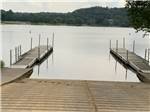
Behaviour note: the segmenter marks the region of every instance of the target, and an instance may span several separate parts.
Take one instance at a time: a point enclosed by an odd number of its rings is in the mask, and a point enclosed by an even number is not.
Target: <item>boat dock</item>
[[[123,48],[119,48],[115,49],[117,48],[112,48],[111,50],[110,48],[110,53],[112,54],[116,57],[123,63],[129,66],[134,70],[135,70],[138,75],[138,77],[139,77],[141,81],[146,82],[150,82],[150,66],[148,61],[134,53],[135,52],[128,51],[127,49]]]
[[[23,54],[19,56],[18,57],[17,61],[15,63],[11,64],[10,68],[1,68],[1,81],[0,85],[4,85],[23,78],[27,78],[28,77],[32,74],[33,70],[32,66],[41,62],[48,56],[52,53],[53,49],[53,47],[49,46],[39,46],[41,47],[36,47]]]
[[[30,68],[26,69],[22,68],[8,68],[4,67],[6,68],[1,68],[1,80],[0,85],[4,85],[12,82],[18,80],[25,78],[31,77],[29,76],[32,74],[33,70]]]
[[[30,68],[35,64],[38,62],[42,61],[43,59],[51,53],[52,53],[53,49],[53,47],[49,46],[38,46],[40,47],[36,47],[30,50],[22,55],[20,55],[17,61],[11,65],[11,68]]]
[[[1,107],[2,112],[30,112],[28,111],[36,112],[119,112],[150,112],[150,88],[149,84],[138,82],[140,83],[134,82],[112,82],[102,81],[70,80],[54,80],[34,79],[25,79],[21,80],[18,80],[12,83],[5,85],[1,87]]]

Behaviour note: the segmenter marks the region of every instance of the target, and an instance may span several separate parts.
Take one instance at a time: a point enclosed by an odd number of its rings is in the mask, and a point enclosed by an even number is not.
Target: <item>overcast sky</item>
[[[70,12],[80,8],[84,8],[96,6],[100,6],[107,7],[105,6],[112,7],[124,7],[125,5],[125,0],[11,0],[11,3],[10,0],[1,0],[2,2],[2,9],[7,10],[11,9],[16,12]]]

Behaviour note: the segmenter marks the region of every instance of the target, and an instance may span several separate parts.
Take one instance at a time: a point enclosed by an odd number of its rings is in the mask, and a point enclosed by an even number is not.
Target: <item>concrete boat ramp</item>
[[[2,112],[150,112],[150,85],[148,84],[143,83],[125,82],[114,82],[94,81],[90,81],[82,80],[84,81],[76,80],[54,80],[34,79],[22,79],[24,80],[19,80],[9,84],[2,86],[1,93],[1,107]]]

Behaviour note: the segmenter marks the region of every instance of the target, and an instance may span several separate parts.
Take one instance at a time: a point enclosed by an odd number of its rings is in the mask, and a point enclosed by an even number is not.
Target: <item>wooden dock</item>
[[[4,85],[12,82],[18,80],[25,78],[30,77],[31,73],[32,75],[33,70],[28,68],[29,69],[17,68],[1,68],[1,80],[0,85]]]
[[[49,46],[39,46],[41,47],[36,47],[32,49],[20,56],[18,61],[11,65],[11,68],[30,68],[31,67],[38,62],[40,62],[41,61],[53,51],[53,47]]]
[[[150,67],[148,61],[134,53],[135,52],[128,51],[127,49],[121,48],[117,48],[119,49],[113,48],[115,49],[110,49],[110,52],[121,61],[123,61],[121,62],[129,66],[134,70],[135,70],[138,75],[138,77],[139,77],[141,81],[146,82],[150,82]]]
[[[51,80],[31,79],[26,79],[22,80],[17,81],[1,87],[1,104],[0,109],[4,112],[31,112],[29,111],[36,112],[150,112],[150,85],[145,83],[127,82],[114,82],[94,81],[90,81],[68,80]]]

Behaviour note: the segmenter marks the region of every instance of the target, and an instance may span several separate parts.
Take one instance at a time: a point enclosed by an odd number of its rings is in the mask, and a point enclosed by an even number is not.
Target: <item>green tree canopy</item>
[[[131,25],[132,26],[138,31],[140,31],[141,30],[147,32],[145,33],[150,32],[150,1],[148,0],[141,1],[137,0],[127,0],[126,9],[127,7],[129,18]]]
[[[54,24],[58,24],[77,25],[81,25],[100,26],[113,26],[124,27],[128,27],[129,25],[128,17],[127,14],[127,10],[124,8],[117,8],[99,7],[91,7],[89,8],[85,8],[76,10],[72,12],[64,13],[60,13],[42,12],[38,13],[14,12],[11,10],[7,11],[3,10],[1,10],[1,18],[2,22],[5,21],[16,21],[27,22],[35,24],[39,23]]]

